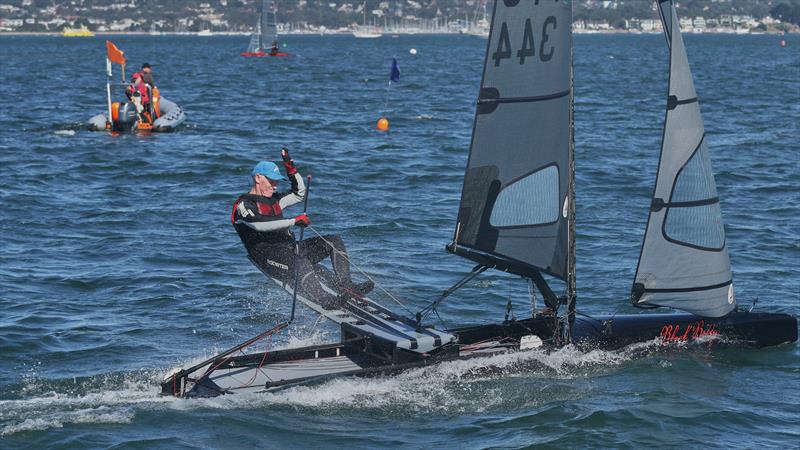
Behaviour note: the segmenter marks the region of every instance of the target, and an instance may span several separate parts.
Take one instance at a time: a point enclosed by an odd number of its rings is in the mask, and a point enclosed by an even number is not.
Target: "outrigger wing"
[[[456,340],[452,334],[429,327],[420,327],[414,321],[398,315],[367,297],[355,297],[338,291],[333,284],[327,281],[330,277],[326,275],[327,268],[317,265],[315,269],[321,287],[330,298],[338,299],[332,304],[324,304],[299,288],[297,295],[297,300],[327,319],[341,325],[352,328],[359,333],[365,333],[393,343],[399,348],[418,353],[426,353]],[[289,294],[294,295],[293,284],[281,281],[263,272]]]
[[[307,347],[301,350],[280,350],[232,356],[283,329],[289,324],[284,323],[231,349],[194,366],[171,375],[162,384],[162,393],[166,395],[185,396],[210,396],[238,392],[262,392],[296,384],[325,379],[333,376],[367,374],[373,371],[385,371],[387,367],[403,368],[422,364],[433,355],[454,355],[458,353],[457,339],[454,334],[429,327],[422,327],[410,320],[396,314],[368,298],[345,295],[337,290],[333,284],[325,281],[329,276],[325,267],[316,265],[315,274],[325,295],[325,302],[298,288],[296,299],[330,321],[341,325],[342,343]],[[263,272],[290,295],[294,294],[293,283],[280,281]]]

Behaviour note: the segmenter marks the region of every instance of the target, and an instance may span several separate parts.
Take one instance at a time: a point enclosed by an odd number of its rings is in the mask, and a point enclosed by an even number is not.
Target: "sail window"
[[[557,166],[551,165],[523,177],[508,185],[499,192],[490,217],[490,224],[495,227],[508,227],[540,225],[557,222],[559,212],[559,172]]]
[[[695,152],[678,173],[674,186],[673,191],[666,213],[664,224],[664,233],[667,239],[677,243],[710,250],[720,250],[724,247],[725,237],[720,207],[713,175],[708,151],[702,140]]]

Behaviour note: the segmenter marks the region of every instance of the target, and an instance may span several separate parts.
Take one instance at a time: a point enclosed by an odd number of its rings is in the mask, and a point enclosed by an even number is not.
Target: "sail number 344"
[[[555,16],[549,16],[543,21],[538,47],[538,52],[539,60],[543,62],[547,62],[551,60],[555,52],[555,48],[549,41],[549,37],[548,32],[557,29],[557,21]],[[516,52],[516,57],[519,61],[520,65],[525,64],[527,58],[536,56],[536,46],[533,28],[530,17],[525,22],[523,36],[521,46]],[[512,56],[512,50],[507,23],[502,22],[496,51],[492,55],[495,67],[499,66],[503,59],[510,59]]]

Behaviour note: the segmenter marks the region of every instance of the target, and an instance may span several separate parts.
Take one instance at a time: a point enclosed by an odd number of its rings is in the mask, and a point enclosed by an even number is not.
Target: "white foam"
[[[368,378],[339,378],[315,385],[293,387],[275,392],[239,394],[206,399],[189,399],[169,404],[169,408],[190,409],[197,407],[218,409],[267,408],[280,405],[313,409],[317,412],[333,413],[344,408],[368,408],[391,409],[408,413],[472,413],[486,411],[507,403],[516,403],[515,399],[523,393],[503,390],[509,378],[568,379],[591,376],[608,371],[632,359],[640,349],[617,352],[603,351],[582,352],[574,347],[566,347],[551,353],[538,349],[483,358],[451,361],[406,371],[397,375]],[[654,340],[646,346],[651,349],[657,344]]]
[[[63,427],[68,424],[93,423],[130,423],[138,411],[165,409],[182,410],[213,409],[223,410],[246,409],[266,409],[278,406],[313,409],[315,413],[335,414],[343,409],[356,408],[391,410],[396,414],[459,413],[479,413],[509,404],[551,401],[547,383],[541,383],[541,393],[515,389],[515,384],[543,380],[587,378],[606,373],[631,360],[660,348],[664,345],[656,340],[619,351],[582,351],[570,346],[551,352],[539,349],[480,358],[450,361],[406,371],[397,375],[368,378],[351,377],[334,379],[316,385],[291,387],[277,392],[227,395],[205,399],[181,399],[160,396],[160,381],[178,368],[133,374],[96,377],[86,393],[86,382],[77,383],[73,389],[61,380],[57,389],[48,382],[30,377],[21,391],[26,398],[0,401],[0,435],[5,436],[23,431],[44,430]],[[310,337],[298,339],[297,343],[306,345],[320,338],[313,332]],[[198,357],[180,367],[184,367],[205,358]]]
[[[112,410],[107,407],[101,407],[65,412],[58,412],[51,414],[46,414],[42,417],[25,419],[20,422],[9,425],[0,429],[0,436],[4,436],[24,431],[37,431],[55,428],[61,428],[66,424],[97,424],[130,423],[134,416],[133,410]]]
[[[174,397],[159,397],[159,389],[152,376],[148,375],[146,379],[113,380],[101,377],[97,391],[83,393],[79,392],[65,392],[52,389],[44,392],[35,390],[27,386],[23,387],[22,393],[38,392],[36,396],[12,400],[0,400],[0,421],[7,423],[0,429],[0,437],[23,431],[45,430],[53,428],[61,428],[67,424],[94,423],[129,423],[133,418],[137,408],[153,409],[156,405],[175,401]],[[28,380],[26,384],[31,384],[40,388],[47,384],[43,381]],[[117,389],[103,389],[114,384]]]
[[[54,133],[57,135],[68,136],[72,136],[76,134],[77,133],[73,130],[56,130]]]

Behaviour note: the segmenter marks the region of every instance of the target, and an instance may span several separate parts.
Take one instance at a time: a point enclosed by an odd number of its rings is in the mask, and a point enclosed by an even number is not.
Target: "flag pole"
[[[125,82],[125,61],[124,52],[120,51],[111,41],[106,40],[106,52],[107,56],[106,60],[107,78],[107,84],[106,88],[108,113],[108,123],[113,129],[113,113],[111,97],[112,74],[112,63],[117,63],[121,65],[121,74],[122,82]]]
[[[108,117],[107,123],[109,128],[113,128],[112,106],[111,97],[111,85],[112,69],[112,65],[111,61],[107,56],[106,60],[107,76],[106,92],[107,90],[107,99]]]

